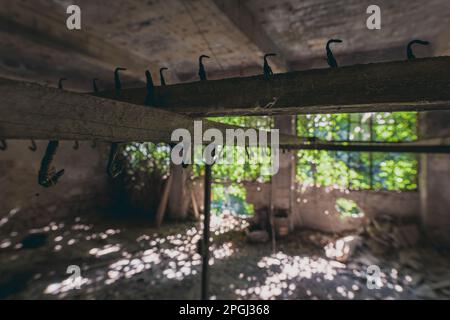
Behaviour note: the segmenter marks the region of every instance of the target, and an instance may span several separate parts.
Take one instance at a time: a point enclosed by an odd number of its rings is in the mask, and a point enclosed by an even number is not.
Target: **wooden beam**
[[[159,109],[131,104],[97,97],[90,95],[70,92],[25,82],[0,78],[0,139],[34,139],[57,140],[90,140],[123,142],[138,141],[145,141],[171,143],[171,133],[176,129],[181,128],[187,129],[192,134],[194,130],[194,118]],[[225,134],[226,129],[235,129],[239,127],[206,120],[202,120],[203,131],[213,127]],[[280,145],[298,143],[303,139],[293,136],[279,134]],[[267,141],[270,143],[270,134]]]
[[[155,106],[167,110],[196,117],[236,115],[267,115],[369,112],[450,110],[450,56],[423,59],[351,66],[331,69],[318,69],[280,74],[275,75],[268,80],[261,76],[234,78],[155,87]],[[145,88],[123,90],[123,95],[119,100],[136,104],[144,104],[146,93]],[[114,92],[102,92],[97,95],[106,98],[114,98]]]

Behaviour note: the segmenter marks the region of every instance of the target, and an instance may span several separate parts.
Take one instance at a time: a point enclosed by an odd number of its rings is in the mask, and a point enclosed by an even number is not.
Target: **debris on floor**
[[[372,221],[359,231],[332,234],[311,230],[295,230],[277,241],[277,251],[273,253],[268,231],[251,229],[247,220],[231,215],[211,216],[212,249],[211,254],[211,275],[221,274],[217,277],[211,276],[211,294],[220,299],[450,299],[450,253],[437,251],[419,238],[414,246],[399,246],[392,236],[403,224],[383,218]],[[8,241],[8,245],[0,249],[0,260],[9,262],[0,266],[0,297],[12,299],[155,299],[198,299],[200,292],[201,257],[198,253],[197,243],[201,236],[201,230],[192,223],[169,224],[156,231],[149,225],[130,221],[113,223],[91,217],[57,222],[51,227],[40,230],[47,238],[43,245],[35,249],[21,250],[19,245],[23,239],[16,234],[10,234],[3,241]],[[80,290],[73,286],[66,271],[69,265],[80,265],[82,278]],[[376,266],[380,269],[377,289],[370,289],[367,284],[369,279],[369,269]],[[28,268],[33,264],[33,272]],[[12,282],[7,279],[17,279]]]

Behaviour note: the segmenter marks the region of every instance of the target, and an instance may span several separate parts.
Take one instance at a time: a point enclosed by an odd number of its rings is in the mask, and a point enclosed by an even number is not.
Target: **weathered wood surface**
[[[163,87],[155,87],[154,92],[156,107],[195,117],[234,115],[261,115],[370,112],[415,111],[450,110],[450,57],[438,57],[406,61],[402,61],[351,66],[332,69],[320,69],[276,74],[268,80],[261,76],[245,77],[170,85]],[[137,104],[143,104],[146,96],[146,88],[136,88],[122,91],[121,101]],[[114,92],[101,92],[96,95],[116,100]]]
[[[119,142],[142,141],[171,143],[171,133],[176,129],[181,128],[187,129],[193,137],[194,127],[194,118],[159,109],[99,98],[91,95],[68,92],[31,83],[0,78],[0,139],[10,139],[81,140],[115,141]],[[240,127],[202,120],[203,131],[210,128],[215,128],[224,133],[226,129],[235,129]],[[302,139],[294,136],[280,135],[280,144],[298,144]],[[268,140],[270,144],[270,134]]]

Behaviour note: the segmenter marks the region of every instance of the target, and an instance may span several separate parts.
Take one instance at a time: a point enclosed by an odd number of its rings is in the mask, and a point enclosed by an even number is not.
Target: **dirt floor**
[[[101,217],[86,219],[91,215],[87,214],[62,221],[56,221],[41,229],[32,231],[47,235],[43,245],[37,248],[23,248],[23,236],[12,232],[0,237],[0,298],[17,299],[198,299],[200,295],[201,256],[197,253],[196,243],[200,236],[197,223],[164,225],[160,230],[151,229],[149,222],[114,219]],[[248,244],[244,231],[248,222],[228,215],[222,218],[214,217],[212,221],[213,236],[210,289],[211,299],[450,299],[450,254],[419,245],[414,248],[407,248],[379,253],[362,236],[358,247],[347,253],[345,258],[331,258],[333,251],[332,244],[338,247],[336,240],[344,235],[328,235],[306,230],[293,232],[286,238],[278,239],[275,254],[270,243]],[[73,281],[67,270],[72,265],[81,267],[81,282]],[[367,277],[369,266],[379,267],[381,272],[377,281]],[[368,289],[368,283],[376,284],[376,288]]]

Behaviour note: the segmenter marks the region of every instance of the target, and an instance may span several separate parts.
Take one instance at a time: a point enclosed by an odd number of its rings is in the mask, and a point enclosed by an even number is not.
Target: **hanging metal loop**
[[[60,170],[55,173],[56,169],[52,166],[52,162],[57,150],[60,141],[50,140],[48,144],[43,158],[41,162],[40,168],[38,176],[38,182],[40,186],[46,187],[50,187],[56,184],[61,177],[64,173],[64,169]]]
[[[126,68],[118,67],[117,67],[114,72],[114,80],[116,95],[120,95],[120,92],[122,88],[122,84],[120,79],[120,75],[119,73],[120,71],[124,71],[128,70]]]
[[[0,150],[4,151],[7,150],[8,146],[6,140],[0,140]]]
[[[35,140],[32,139],[31,142],[31,146],[30,146],[27,148],[33,152],[35,152],[37,150],[37,146]]]
[[[119,151],[119,143],[114,141],[111,145],[108,162],[107,167],[107,175],[113,179],[120,175],[123,170],[123,164],[119,162],[117,158]]]
[[[153,106],[154,104],[154,85],[153,81],[152,76],[149,70],[146,70],[145,74],[146,78],[146,90],[147,92],[145,100],[145,105],[148,106]]]
[[[199,58],[199,69],[198,74],[201,81],[206,81],[207,79],[206,71],[204,66],[203,63],[203,59],[205,58],[209,59],[210,57],[206,55],[201,55]]]
[[[343,41],[339,39],[331,39],[327,42],[326,46],[327,60],[328,65],[332,68],[337,68],[338,66],[338,64],[334,56],[330,46],[333,43],[342,43]]]
[[[428,45],[431,43],[428,41],[420,40],[416,39],[409,42],[407,46],[407,58],[408,60],[412,60],[416,59],[416,57],[413,52],[412,46],[416,44],[423,45]]]
[[[267,53],[269,54],[265,54],[263,60],[264,60],[263,69],[264,76],[266,79],[273,75],[273,72],[267,60],[268,57],[276,56],[276,54],[274,53]]]
[[[92,79],[92,81],[93,89],[95,93],[99,92],[97,84],[98,79],[99,80],[98,78],[96,78]]]
[[[168,70],[168,68],[166,67],[162,67],[162,69],[161,67],[159,71],[160,77],[160,84],[161,86],[165,86],[166,84],[166,83],[163,73],[164,70]]]

